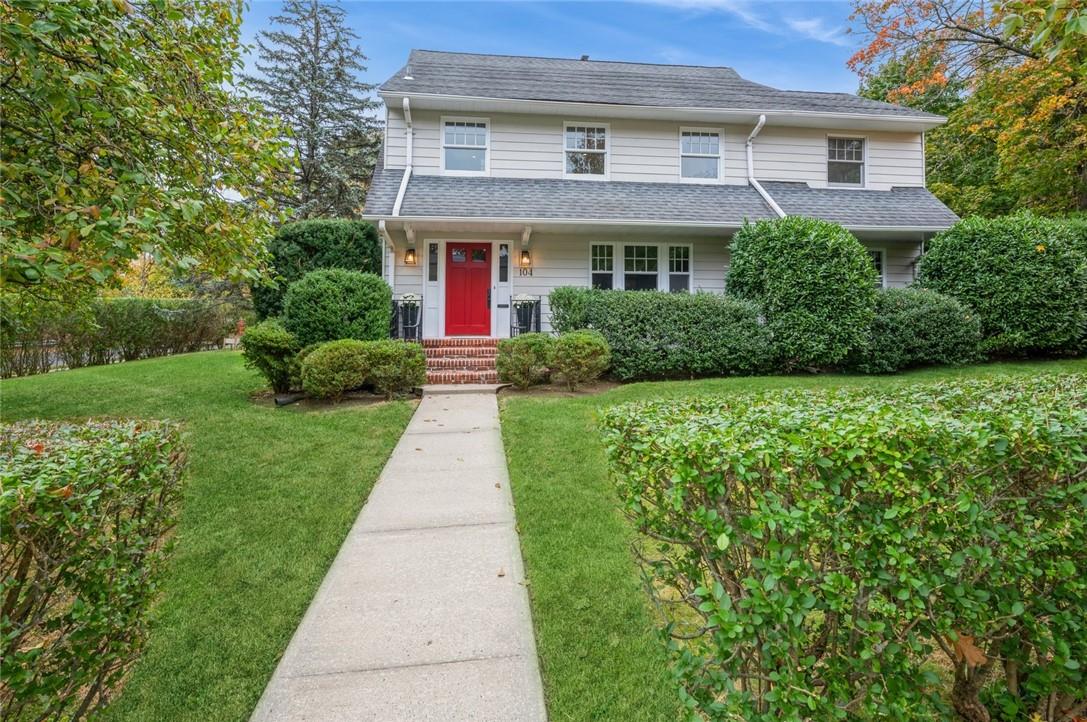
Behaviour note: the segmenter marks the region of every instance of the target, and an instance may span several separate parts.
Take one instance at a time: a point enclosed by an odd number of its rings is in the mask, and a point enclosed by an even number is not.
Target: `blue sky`
[[[844,64],[860,43],[859,36],[846,34],[850,5],[847,1],[771,2],[752,0],[643,0],[635,2],[591,2],[568,0],[561,2],[496,1],[480,2],[380,2],[365,0],[342,0],[349,24],[359,36],[369,63],[363,81],[379,84],[402,66],[411,48],[575,58],[587,53],[592,59],[704,65],[729,65],[750,80],[786,89],[856,92],[857,78]],[[279,0],[251,0],[243,25],[243,41],[249,44],[281,6]]]

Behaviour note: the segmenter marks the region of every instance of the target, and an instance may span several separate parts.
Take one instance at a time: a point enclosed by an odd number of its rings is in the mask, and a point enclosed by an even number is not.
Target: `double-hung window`
[[[608,127],[603,125],[599,126],[592,125],[566,124],[564,128],[564,175],[572,176],[607,177]]]
[[[716,131],[692,129],[680,129],[681,179],[702,180],[714,180],[719,178],[721,154],[720,145],[720,134]]]
[[[828,157],[827,174],[828,184],[836,186],[852,186],[863,187],[865,183],[865,138],[828,137]]]
[[[485,119],[442,119],[442,155],[443,171],[452,174],[485,174],[488,169],[488,125]]]
[[[614,287],[614,246],[609,244],[593,244],[590,249],[591,273],[591,287],[598,289],[609,290]]]
[[[673,245],[668,247],[668,291],[673,292],[686,292],[691,290],[691,269],[690,246],[682,245]]]
[[[685,244],[652,244],[592,243],[590,247],[590,283],[593,288],[605,290],[617,289],[628,290],[657,290],[675,292],[688,292],[692,290],[693,268],[691,245]]]
[[[625,245],[624,250],[624,278],[624,290],[658,290],[658,245]]]
[[[885,287],[886,280],[885,269],[885,252],[881,249],[867,249],[877,274],[877,279],[876,284],[877,288],[881,288]]]

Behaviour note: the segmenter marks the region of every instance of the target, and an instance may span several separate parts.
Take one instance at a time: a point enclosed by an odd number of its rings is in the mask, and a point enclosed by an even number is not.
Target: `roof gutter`
[[[761,113],[757,123],[747,138],[746,145],[747,179],[749,184],[756,190],[771,209],[776,213],[779,218],[784,218],[786,214],[766,190],[761,185],[757,180],[754,173],[753,152],[753,144],[754,140],[761,130],[766,121],[766,115]]]
[[[657,228],[675,228],[695,231],[728,230],[742,227],[744,220],[720,223],[697,221],[680,221],[649,219],[553,218],[542,217],[446,216],[401,216],[397,218],[385,217],[389,220],[414,224],[441,223],[504,224],[512,226],[533,226],[533,236],[540,233],[549,226],[587,226],[618,227],[647,226]],[[855,225],[843,224],[850,231],[909,232],[938,232],[946,229],[951,225],[933,226]],[[364,220],[379,220],[381,216],[373,215],[363,215]]]
[[[514,112],[554,112],[559,105],[561,112],[589,112],[598,111],[603,115],[615,115],[616,111],[624,109],[661,112],[665,114],[690,113],[714,117],[721,122],[742,122],[755,114],[768,114],[773,116],[776,122],[810,119],[822,121],[851,122],[873,122],[889,130],[896,126],[900,129],[918,132],[938,127],[948,122],[946,117],[933,114],[919,116],[856,112],[742,108],[719,108],[692,106],[667,106],[593,102],[569,100],[551,100],[499,97],[411,91],[411,96],[418,101],[467,102],[475,104],[484,103],[498,103],[518,107]],[[406,97],[408,91],[378,89],[378,93],[387,102]]]

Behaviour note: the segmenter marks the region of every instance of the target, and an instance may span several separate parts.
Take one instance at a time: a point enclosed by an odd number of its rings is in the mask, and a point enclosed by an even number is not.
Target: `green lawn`
[[[208,352],[78,370],[0,382],[0,400],[4,421],[29,417],[76,418],[99,415],[178,419],[186,423],[189,464],[175,554],[164,583],[147,649],[106,718],[118,720],[247,720],[296,626],[412,412],[413,404],[402,402],[307,411],[296,406],[278,409],[248,399],[263,384],[256,374],[244,368],[238,353]]]
[[[559,397],[512,395],[502,400],[502,427],[508,460],[550,717],[554,721],[580,720],[651,721],[679,719],[678,696],[667,667],[665,651],[628,545],[633,532],[619,511],[594,420],[599,408],[627,401],[706,394],[730,394],[786,387],[886,386],[966,377],[1067,372],[1087,373],[1087,360],[1065,362],[998,364],[952,369],[935,369],[888,377],[817,376],[740,378],[626,385],[597,396]]]

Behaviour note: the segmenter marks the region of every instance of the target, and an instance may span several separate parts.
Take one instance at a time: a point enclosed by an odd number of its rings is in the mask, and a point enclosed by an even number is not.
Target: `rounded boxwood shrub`
[[[998,356],[1020,356],[1073,351],[1080,347],[1087,321],[1087,258],[1078,247],[1075,225],[1024,213],[989,219],[973,217],[962,220],[932,239],[919,265],[919,284],[954,297],[978,313],[981,326],[983,352]]]
[[[758,304],[716,294],[702,293],[697,294],[578,289],[555,289],[550,298],[553,315],[552,326],[563,332],[579,328],[592,328],[602,333],[610,346],[612,357],[611,374],[622,380],[675,378],[752,374],[766,369],[770,350],[768,329],[761,323]],[[554,319],[560,316],[567,319],[576,318],[579,326],[556,325]],[[578,308],[575,314],[566,313],[568,304]]]
[[[297,350],[297,345],[294,338],[277,320],[267,320],[246,328],[240,340],[244,359],[247,367],[254,369],[263,375],[274,392],[283,394],[292,388],[291,365]]]
[[[748,224],[735,234],[730,249],[731,256],[728,284],[728,294],[759,303],[772,335],[775,360],[783,371],[836,367],[865,342],[874,312],[877,276],[867,250],[851,233],[838,224],[811,218],[790,217]]]
[[[975,361],[979,358],[980,326],[977,315],[953,298],[927,289],[907,288],[882,290],[877,295],[876,311],[868,341],[864,349],[857,354],[852,365],[854,369],[866,373],[891,373],[911,367],[941,364],[963,364]]]
[[[392,310],[391,291],[385,281],[376,275],[338,269],[327,269],[308,273],[288,288],[284,302],[284,327],[293,334],[300,346],[340,339],[377,340],[389,337]]]
[[[573,391],[580,385],[596,380],[608,369],[611,359],[610,349],[603,335],[596,331],[585,330],[569,332],[561,335],[554,341],[551,351],[551,364],[553,371],[561,376],[569,389]]]
[[[552,348],[555,338],[546,333],[526,333],[515,337],[499,341],[496,364],[499,380],[504,383],[511,383],[518,388],[526,388],[535,384],[545,383],[549,380]]]
[[[338,401],[345,391],[361,386],[367,381],[369,369],[368,346],[365,342],[353,339],[342,339],[322,344],[313,349],[304,359],[301,364],[301,372],[302,386],[306,393],[318,398]]]
[[[272,269],[278,280],[274,284],[263,284],[252,287],[253,306],[259,317],[264,318],[281,315],[286,288],[309,271],[330,268],[336,268],[381,274],[380,242],[375,228],[367,222],[344,219],[313,219],[281,225],[269,245]]]
[[[416,343],[407,343],[396,340],[384,340],[365,343],[367,378],[374,386],[376,390],[384,394],[389,400],[396,392],[405,392],[426,382],[426,358],[422,346]]]

